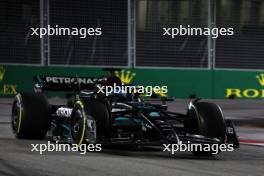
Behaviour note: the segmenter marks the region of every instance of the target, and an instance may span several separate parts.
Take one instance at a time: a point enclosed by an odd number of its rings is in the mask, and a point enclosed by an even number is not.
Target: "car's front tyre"
[[[191,126],[189,125],[189,129],[190,127],[193,128],[189,130],[194,133],[197,134],[202,135],[206,137],[212,138],[216,138],[220,141],[219,145],[224,143],[225,142],[226,132],[226,126],[225,124],[223,115],[221,110],[219,106],[213,103],[209,102],[198,102],[191,106],[189,110],[189,115],[191,114],[193,120],[191,120]],[[192,151],[193,154],[200,156],[209,156],[214,155],[220,152],[218,149],[218,151],[214,151],[210,150],[212,151]]]

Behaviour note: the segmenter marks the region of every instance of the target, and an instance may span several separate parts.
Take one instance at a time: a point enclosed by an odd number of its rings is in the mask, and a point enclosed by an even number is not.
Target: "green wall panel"
[[[260,71],[246,71],[210,70],[190,70],[168,69],[123,69],[123,78],[127,80],[131,79],[131,83],[138,85],[149,86],[147,85],[156,86],[168,86],[168,96],[178,98],[188,98],[191,94],[195,94],[197,97],[206,98],[215,98],[220,99],[227,98],[232,94],[236,95],[239,98],[264,98],[264,90],[262,90],[264,83],[264,74]],[[88,68],[66,67],[49,67],[27,66],[16,66],[4,65],[0,67],[0,97],[12,97],[16,92],[27,91],[33,91],[33,76],[36,75],[70,76],[76,76],[99,77],[108,73],[99,68]],[[117,74],[122,75],[122,71]]]

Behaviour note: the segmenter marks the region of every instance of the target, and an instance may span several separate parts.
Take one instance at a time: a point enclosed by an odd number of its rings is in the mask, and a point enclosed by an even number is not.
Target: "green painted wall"
[[[226,95],[227,89],[235,89],[240,92],[241,97],[239,98],[264,98],[264,96],[261,95],[264,84],[264,75],[262,75],[264,72],[260,71],[235,71],[217,70],[219,71],[214,71],[213,78],[214,82],[213,86],[214,94],[213,92],[214,97],[212,98],[226,98]],[[251,95],[258,92],[259,95],[255,97]],[[261,84],[261,80],[263,80],[262,86]]]
[[[195,94],[199,97],[204,98],[215,98],[219,99],[226,98],[227,89],[239,89],[241,92],[241,98],[253,98],[253,96],[258,95],[254,98],[263,98],[261,92],[264,85],[264,75],[263,78],[263,85],[260,84],[262,78],[259,71],[231,71],[213,70],[215,71],[207,70],[190,70],[168,69],[130,69],[131,73],[136,73],[132,80],[134,84],[147,86],[148,85],[158,85],[160,86],[167,85],[169,91],[168,95],[178,98],[188,98],[190,94]],[[9,97],[14,95],[15,91],[19,92],[24,91],[33,91],[33,75],[39,75],[68,76],[79,76],[98,77],[107,73],[101,70],[103,69],[96,68],[54,67],[10,66],[4,65],[6,66],[0,66],[0,97]],[[252,89],[247,91],[245,95],[250,95],[248,96],[243,96],[243,90]],[[125,73],[129,69],[124,69]],[[259,80],[255,77],[259,75]]]
[[[194,70],[179,70],[159,69],[136,69],[135,71],[137,75],[136,76],[135,81],[137,84],[144,85],[168,85],[169,95],[178,98],[185,98],[189,97],[190,94],[196,94],[198,97],[209,98],[212,96],[211,82],[212,82],[211,72],[207,70],[206,71]]]

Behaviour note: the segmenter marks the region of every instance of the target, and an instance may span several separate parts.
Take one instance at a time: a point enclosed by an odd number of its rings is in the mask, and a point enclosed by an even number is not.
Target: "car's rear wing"
[[[75,76],[77,77],[58,76],[54,76],[40,75],[36,75],[38,76],[34,76],[33,80],[35,83],[35,91],[75,91],[87,89],[92,89],[95,85],[97,83],[102,82],[107,78],[103,77],[83,77]]]

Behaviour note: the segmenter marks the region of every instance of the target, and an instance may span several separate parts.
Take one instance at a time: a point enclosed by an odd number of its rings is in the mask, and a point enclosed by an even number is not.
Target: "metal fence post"
[[[136,28],[135,27],[135,12],[136,8],[135,3],[136,5],[136,0],[128,0],[128,67],[130,68],[134,68],[135,66],[135,33]]]
[[[210,34],[208,37],[208,68],[212,70],[215,68],[215,40]],[[215,27],[216,23],[216,1],[214,0],[208,0],[208,27],[211,29]]]
[[[41,62],[42,65],[45,66],[49,65],[50,57],[50,52],[49,37],[50,36],[46,35],[40,39],[41,44],[40,44]],[[40,0],[40,28],[48,28],[49,22],[49,0]]]
[[[208,37],[208,67],[211,71],[211,98],[215,98],[215,75],[214,71],[215,65],[215,39],[213,38],[212,37],[211,33]],[[214,0],[208,0],[208,26],[212,31],[212,28],[216,27],[216,1]]]

